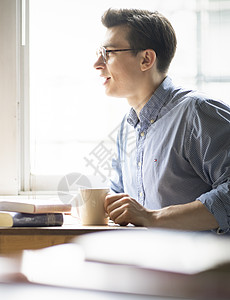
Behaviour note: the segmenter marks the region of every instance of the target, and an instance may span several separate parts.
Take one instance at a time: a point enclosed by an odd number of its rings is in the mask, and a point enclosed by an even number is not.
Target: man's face
[[[132,51],[122,52],[108,53],[107,60],[105,64],[101,55],[93,66],[100,71],[100,76],[104,78],[103,83],[105,87],[105,91],[107,95],[116,97],[120,97],[130,99],[137,96],[138,87],[140,84],[140,78],[141,74],[140,65],[140,59],[139,52],[136,57]],[[107,29],[103,45],[107,50],[126,49],[130,49],[129,41],[128,43],[127,38],[128,29],[123,26],[116,26],[111,28]]]

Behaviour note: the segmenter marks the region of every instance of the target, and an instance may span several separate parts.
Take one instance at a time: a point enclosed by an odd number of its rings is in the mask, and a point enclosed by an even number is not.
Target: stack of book
[[[41,200],[28,200],[24,201],[0,201],[0,227],[33,227],[62,226],[64,221],[63,214],[71,211],[71,204],[66,204],[59,201]]]

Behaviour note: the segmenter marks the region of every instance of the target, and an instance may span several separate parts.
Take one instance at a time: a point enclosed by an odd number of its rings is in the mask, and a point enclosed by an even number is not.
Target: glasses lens
[[[100,47],[98,50],[97,48],[96,55],[98,59],[100,59],[98,58],[102,56],[103,62],[106,63],[106,49],[104,47]]]
[[[100,48],[96,50],[96,55],[98,59],[101,55],[101,52]]]
[[[104,63],[106,63],[106,48],[102,47],[101,48],[101,52]]]
[[[98,58],[102,56],[103,62],[106,63],[106,49],[103,47],[99,47],[101,48],[97,49],[96,53],[97,57]]]

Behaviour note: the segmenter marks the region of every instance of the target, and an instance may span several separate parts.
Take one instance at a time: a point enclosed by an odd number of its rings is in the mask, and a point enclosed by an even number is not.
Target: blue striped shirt
[[[133,107],[122,121],[118,134],[117,141],[118,156],[112,163],[115,173],[111,181],[111,189],[117,193],[127,193],[145,207],[149,209],[159,209],[170,205],[183,204],[197,200],[201,201],[214,216],[219,224],[219,232],[228,232],[230,225],[230,108],[221,102],[206,98],[205,96],[194,91],[175,87],[170,78],[166,77],[165,79],[142,109],[138,117]]]

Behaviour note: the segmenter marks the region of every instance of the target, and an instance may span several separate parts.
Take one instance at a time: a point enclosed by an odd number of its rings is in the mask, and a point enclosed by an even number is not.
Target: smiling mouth
[[[104,83],[105,84],[109,83],[108,82],[111,78],[112,77],[107,77]]]
[[[102,84],[105,85],[106,85],[111,78],[112,77],[102,77]]]

